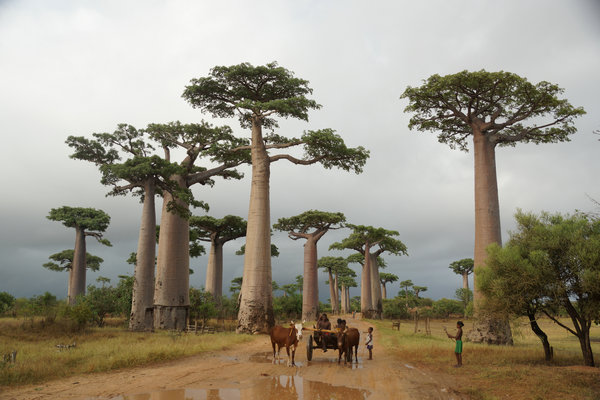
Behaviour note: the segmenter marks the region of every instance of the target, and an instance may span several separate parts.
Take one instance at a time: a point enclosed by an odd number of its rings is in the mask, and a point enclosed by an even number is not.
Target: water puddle
[[[249,357],[249,362],[266,363],[272,363],[278,365],[287,365],[288,361],[287,353],[280,354],[279,359],[273,362],[273,356],[272,352],[261,352],[253,354]],[[304,363],[295,360],[295,366],[302,367]]]
[[[125,395],[112,398],[111,400],[249,400],[253,399],[270,400],[304,400],[327,399],[366,400],[371,393],[366,390],[343,387],[315,381],[306,380],[301,377],[283,375],[281,376],[257,379],[249,387],[238,389],[188,389],[168,390],[130,395]]]

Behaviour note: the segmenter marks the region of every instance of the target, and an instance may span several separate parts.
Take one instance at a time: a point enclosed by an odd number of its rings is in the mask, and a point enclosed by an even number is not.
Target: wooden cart
[[[307,360],[310,361],[312,360],[313,350],[316,349],[322,349],[323,333],[328,333],[334,335],[338,334],[336,330],[331,330],[303,327],[303,330],[313,331],[313,334],[309,334],[306,347],[307,349]],[[333,340],[325,345],[327,349],[337,350],[337,340],[333,341]]]

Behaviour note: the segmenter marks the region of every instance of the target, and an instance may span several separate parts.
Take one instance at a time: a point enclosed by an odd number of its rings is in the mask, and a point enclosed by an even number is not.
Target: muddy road
[[[310,332],[305,331],[296,354],[296,367],[288,367],[284,348],[280,362],[273,364],[270,337],[261,335],[251,342],[217,353],[207,353],[168,363],[113,372],[77,376],[44,384],[19,388],[0,393],[0,399],[31,400],[35,399],[88,400],[222,400],[245,399],[274,400],[329,399],[360,400],[395,399],[458,399],[463,398],[451,389],[446,378],[427,373],[386,354],[385,350],[378,345],[376,332],[373,360],[368,360],[364,345],[359,349],[358,362],[351,365],[337,364],[338,353],[332,349],[325,353],[319,349],[314,349],[312,361],[308,362],[306,356],[306,341]],[[367,327],[366,323],[351,319],[349,325],[365,332]]]

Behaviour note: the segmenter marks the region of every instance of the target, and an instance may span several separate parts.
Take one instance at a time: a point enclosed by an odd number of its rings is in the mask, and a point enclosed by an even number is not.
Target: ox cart
[[[312,331],[313,333],[308,336],[306,348],[307,348],[307,360],[311,362],[314,349],[323,349],[323,340],[325,340],[325,348],[327,349],[338,350],[337,343],[337,339],[336,334],[339,332],[336,330],[332,330],[303,327],[303,331],[304,330]]]

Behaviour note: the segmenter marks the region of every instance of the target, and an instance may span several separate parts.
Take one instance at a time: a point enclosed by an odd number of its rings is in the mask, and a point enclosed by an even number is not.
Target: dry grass
[[[58,328],[46,327],[42,330],[22,329],[23,321],[4,319],[0,321],[0,355],[17,349],[17,363],[0,365],[0,386],[10,386],[36,383],[83,373],[90,373],[146,365],[151,363],[167,361],[208,351],[220,350],[234,344],[250,341],[254,337],[227,332],[207,335],[183,334],[179,332],[133,333],[121,327],[92,328],[80,333],[65,333],[57,332]],[[61,344],[66,345],[76,343],[76,347],[61,351],[55,346]]]
[[[390,321],[371,321],[376,328],[377,342],[390,349],[403,361],[424,369],[450,377],[454,384],[454,389],[475,399],[600,399],[600,369],[582,366],[583,362],[578,340],[562,328],[548,320],[541,320],[540,325],[549,337],[550,343],[554,348],[555,360],[550,364],[545,363],[543,349],[539,340],[531,331],[526,320],[518,320],[513,323],[514,346],[493,346],[468,343],[464,343],[463,358],[464,367],[459,369],[452,367],[455,363],[453,342],[445,336],[443,326],[447,327],[450,333],[455,332],[455,320],[449,321],[431,320],[431,336],[427,336],[422,332],[414,333],[414,322],[402,322],[400,332],[392,330]],[[593,349],[596,356],[596,362],[600,364],[600,327],[594,326],[592,330]],[[468,321],[464,329],[466,333],[473,324]],[[424,332],[423,322],[420,326]]]

